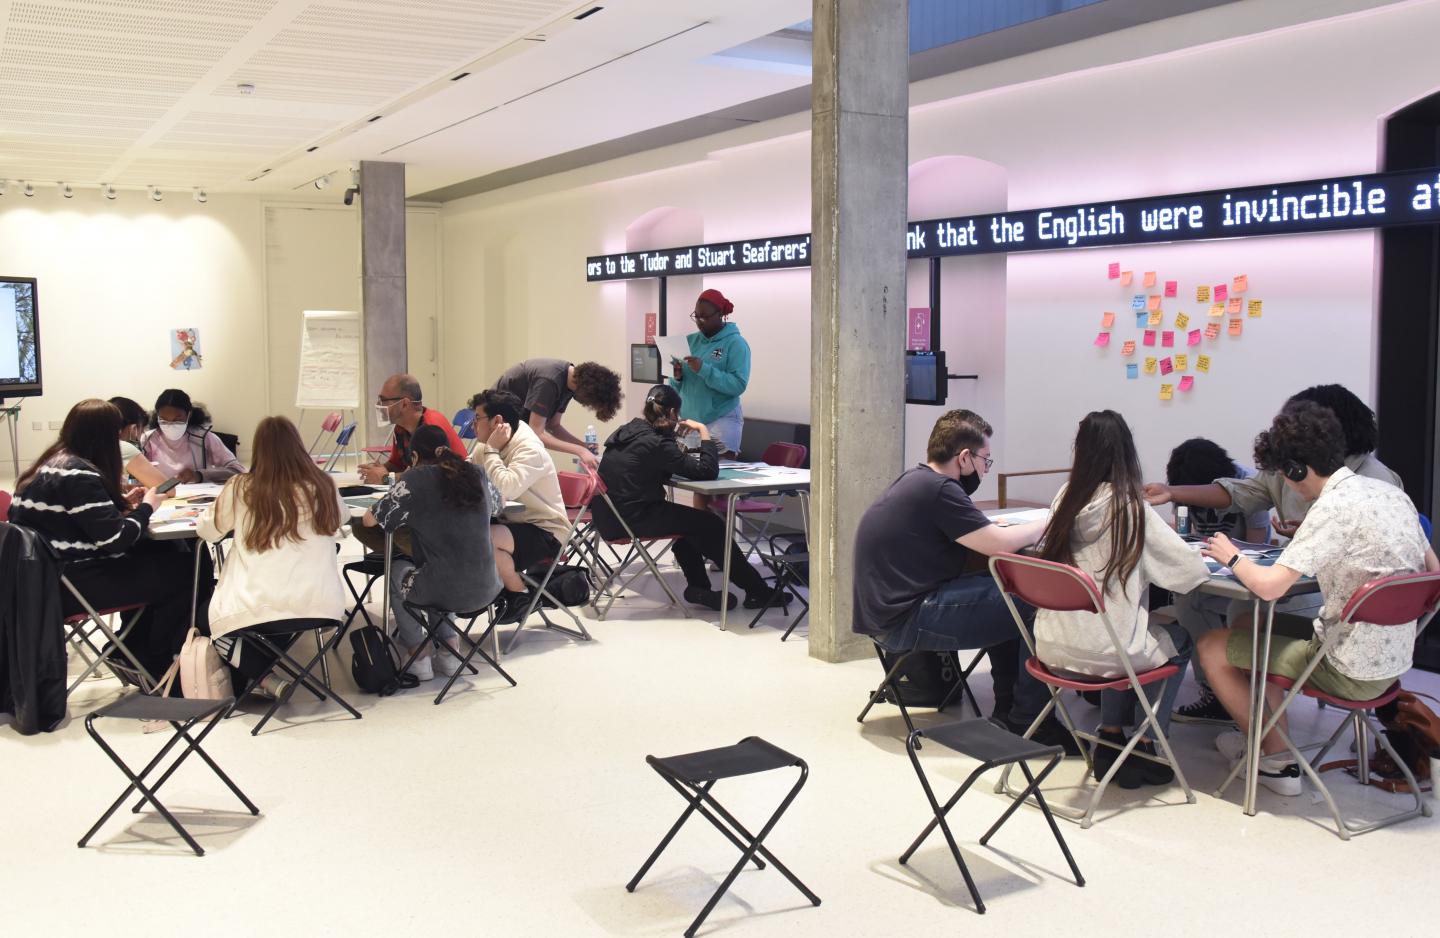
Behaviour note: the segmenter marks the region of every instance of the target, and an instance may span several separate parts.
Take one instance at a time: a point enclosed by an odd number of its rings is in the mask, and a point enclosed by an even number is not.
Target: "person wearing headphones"
[[[626,423],[607,439],[598,472],[619,514],[637,537],[676,536],[673,553],[687,580],[685,601],[718,611],[723,603],[733,609],[736,597],[712,590],[704,560],[724,564],[725,521],[714,513],[667,501],[665,487],[672,477],[704,481],[717,479],[719,470],[717,445],[704,424],[680,418],[681,396],[673,387],[662,383],[651,388],[645,399],[643,415]],[[735,544],[731,545],[732,581],[746,591],[745,608],[757,609],[781,602],[789,595],[768,585]],[[603,537],[611,539],[627,537],[624,527],[604,499],[593,503],[595,524]],[[682,427],[700,434],[700,450],[686,453],[677,442],[676,429]]]
[[[743,429],[743,413],[740,399],[748,384],[751,365],[751,350],[735,324],[727,321],[735,306],[718,290],[708,289],[700,294],[691,317],[700,330],[687,336],[691,354],[685,360],[673,362],[673,379],[668,383],[679,391],[682,401],[681,418],[706,425],[722,457],[739,454]]]

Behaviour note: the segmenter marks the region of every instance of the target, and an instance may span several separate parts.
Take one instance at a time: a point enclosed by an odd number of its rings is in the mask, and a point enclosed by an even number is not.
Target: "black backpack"
[[[352,675],[357,687],[363,692],[387,696],[394,694],[398,689],[418,686],[418,679],[409,674],[401,674],[399,670],[400,662],[399,652],[391,639],[376,626],[368,625],[354,631],[349,636],[353,651],[352,664]]]
[[[591,574],[587,567],[579,565],[563,565],[556,565],[554,572],[545,588],[547,593],[564,606],[569,607],[583,606],[589,601],[592,589]],[[542,602],[550,606],[548,598],[542,597]]]

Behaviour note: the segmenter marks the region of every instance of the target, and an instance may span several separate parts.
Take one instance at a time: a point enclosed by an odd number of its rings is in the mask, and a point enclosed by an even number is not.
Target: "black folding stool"
[[[254,737],[274,715],[302,686],[319,700],[332,699],[356,719],[363,716],[331,686],[327,668],[323,669],[319,679],[312,673],[338,644],[346,633],[349,620],[293,619],[252,626],[234,633],[234,637],[244,643],[250,643],[274,658],[271,667],[262,675],[252,680],[236,695],[237,699],[250,692],[272,673],[283,673],[289,686],[275,699],[251,732]],[[306,631],[315,634],[317,652],[306,664],[302,664],[290,655],[288,650],[274,639],[283,636],[298,636]],[[323,633],[332,630],[331,638],[324,640]]]
[[[786,553],[775,549],[775,538],[771,538],[771,553],[761,551],[757,554],[765,565],[776,571],[774,589],[792,597],[800,603],[802,608],[788,626],[780,638],[782,642],[786,641],[796,628],[808,615],[811,606],[797,588],[802,585],[808,587],[808,580],[800,573],[799,564],[809,564],[809,553]],[[754,629],[765,613],[778,606],[768,605],[758,610],[747,628]]]
[[[863,722],[866,716],[876,703],[888,700],[898,706],[909,733],[913,735],[916,730],[902,696],[897,676],[905,661],[922,650],[911,649],[906,651],[890,653],[897,655],[893,663],[888,666],[883,680],[871,694],[866,705],[857,718],[857,722]],[[962,704],[968,698],[977,718],[982,716],[978,703],[968,684],[968,679],[987,652],[981,648],[967,666],[960,672],[955,683],[937,708],[937,712],[943,712],[954,700],[958,692]],[[884,655],[885,650],[877,640],[873,645],[882,667],[886,667]]]
[[[477,653],[481,657],[512,686],[517,686],[517,682],[500,665],[497,660],[483,650],[482,644],[490,638],[496,627],[493,616],[489,616],[487,627],[478,639],[471,638],[470,632],[478,618],[488,612],[490,607],[462,613],[431,606],[425,606],[403,601],[402,606],[418,620],[427,635],[401,666],[401,673],[407,672],[419,657],[427,642],[434,646],[434,653],[445,653],[460,660],[460,666],[448,679],[433,702],[439,705],[460,675],[468,670],[472,675],[480,673],[470,662]],[[439,634],[440,624],[450,615],[455,616],[454,630],[457,643],[462,646],[463,654],[456,652]],[[463,629],[460,624],[461,620],[465,620]]]
[[[342,566],[342,578],[356,604],[348,611],[343,624],[347,629],[357,615],[363,616],[366,625],[375,626],[376,624],[365,608],[365,602],[374,586],[385,575],[385,562],[383,554],[367,554],[361,560],[348,562]],[[352,572],[366,577],[363,589],[357,591],[351,577]]]
[[[983,846],[1014,813],[1027,797],[1033,797],[1044,816],[1079,886],[1083,887],[1085,882],[1043,796],[1040,785],[1065,756],[1061,746],[1044,746],[1007,731],[987,720],[975,719],[944,724],[924,731],[913,729],[907,740],[907,751],[930,805],[934,817],[898,861],[904,865],[938,825],[941,829],[979,913],[984,914],[985,906],[945,817],[981,775],[998,766],[1014,764],[1019,766],[1028,784],[1026,789],[1012,802],[978,842]],[[919,740],[922,736],[981,763],[942,808],[936,797],[918,758]],[[1045,758],[1050,760],[1038,776],[1032,774],[1026,760]]]
[[[136,814],[148,800],[198,857],[205,852],[189,833],[158,799],[158,791],[192,752],[197,753],[254,816],[260,811],[201,747],[203,740],[219,724],[234,702],[233,696],[215,700],[156,697],[133,693],[86,716],[85,723],[87,733],[131,782],[78,843],[82,849],[135,790],[143,796],[131,809]],[[176,732],[139,774],[133,772],[96,730],[95,721],[104,718],[169,722]],[[146,786],[144,779],[159,767],[164,758],[183,739],[188,745],[163,773],[153,786]],[[191,730],[202,721],[208,721],[197,736],[191,737]]]
[[[805,761],[753,735],[731,746],[668,757],[646,756],[647,763],[688,802],[688,806],[625,888],[631,893],[692,813],[698,813],[724,834],[728,840],[742,851],[742,856],[684,934],[692,937],[748,862],[754,862],[758,870],[766,865],[756,854],[773,864],[814,906],[822,902],[762,844],[803,786],[808,776],[808,766]],[[753,835],[709,794],[716,781],[788,767],[800,769],[798,780],[757,835]]]

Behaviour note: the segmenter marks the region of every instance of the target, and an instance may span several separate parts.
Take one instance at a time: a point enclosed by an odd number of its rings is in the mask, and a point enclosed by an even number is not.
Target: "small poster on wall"
[[[197,327],[174,329],[170,331],[170,348],[172,359],[169,367],[175,370],[199,370],[202,366],[202,356],[200,350],[200,339]]]
[[[910,307],[908,311],[907,350],[914,351],[929,351],[931,334],[931,311],[929,307]]]

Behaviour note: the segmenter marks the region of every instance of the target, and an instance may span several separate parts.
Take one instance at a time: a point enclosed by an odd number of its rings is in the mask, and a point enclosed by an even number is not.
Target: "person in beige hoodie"
[[[1074,566],[1092,576],[1104,597],[1104,613],[1037,611],[1034,627],[1037,656],[1054,671],[1087,677],[1122,678],[1126,672],[1111,629],[1136,673],[1172,663],[1180,668],[1178,675],[1148,688],[1162,729],[1166,728],[1194,643],[1180,625],[1150,621],[1147,594],[1152,583],[1177,592],[1188,592],[1208,579],[1208,568],[1198,552],[1185,543],[1144,500],[1142,475],[1132,435],[1121,414],[1108,410],[1089,413],[1079,424],[1070,479],[1055,498],[1040,554],[1045,559]],[[1132,691],[1103,691],[1102,695],[1100,737],[1124,746],[1126,728],[1144,720]],[[1168,783],[1174,778],[1170,768],[1140,759],[1124,763],[1115,777],[1121,787]],[[1102,780],[1118,752],[1101,746],[1095,751],[1094,776]],[[1153,755],[1153,745],[1146,739],[1138,747]]]

